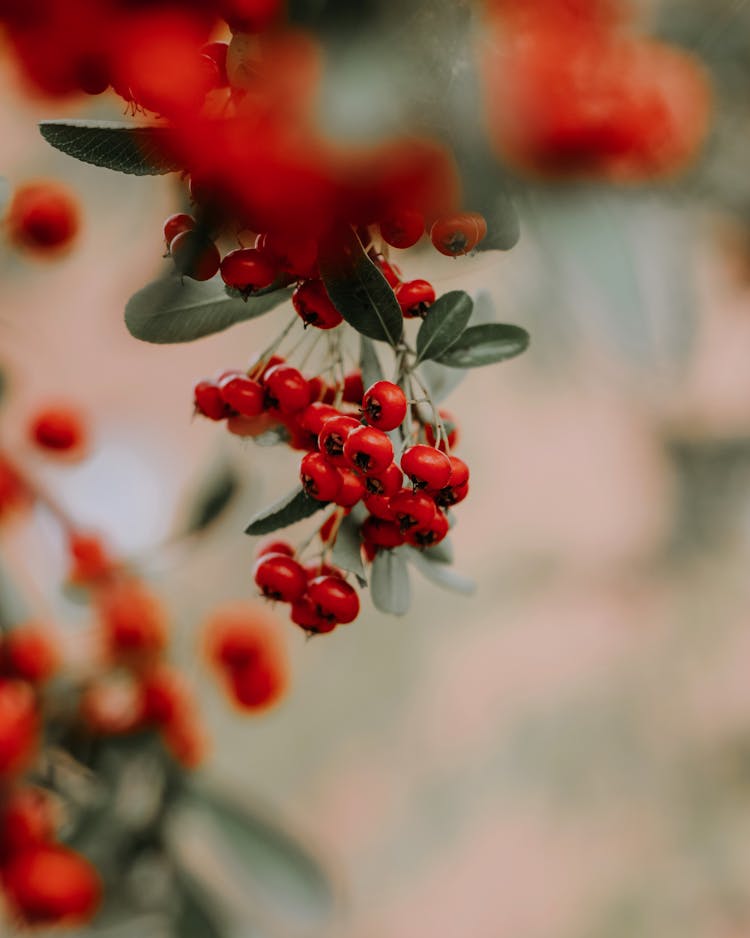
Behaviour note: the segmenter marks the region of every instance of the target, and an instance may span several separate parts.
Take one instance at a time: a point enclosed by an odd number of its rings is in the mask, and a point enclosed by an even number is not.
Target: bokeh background
[[[149,347],[128,336],[121,313],[130,294],[163,270],[161,223],[181,202],[173,179],[124,177],[74,162],[43,144],[35,127],[43,116],[119,115],[115,100],[65,108],[28,102],[7,67],[0,80],[1,172],[13,183],[48,175],[65,180],[81,198],[86,223],[75,252],[50,265],[5,249],[0,255],[0,356],[12,387],[3,416],[1,437],[43,477],[70,511],[145,565],[174,613],[176,657],[196,679],[214,743],[207,773],[301,835],[329,868],[342,894],[340,920],[324,933],[359,938],[740,938],[750,931],[750,255],[741,188],[732,151],[748,152],[722,130],[735,112],[721,101],[707,160],[724,168],[719,195],[699,187],[619,192],[601,187],[534,187],[519,202],[523,233],[517,248],[454,261],[414,250],[398,260],[407,276],[430,278],[439,293],[459,287],[532,333],[532,349],[518,360],[472,373],[446,402],[461,424],[460,456],[472,466],[472,492],[453,534],[458,568],[478,581],[475,597],[461,597],[415,579],[412,611],[401,620],[380,615],[367,603],[358,622],[312,642],[282,618],[293,660],[293,689],[277,711],[245,719],[227,709],[200,659],[200,623],[218,599],[252,597],[253,541],[241,532],[251,513],[288,490],[296,456],[228,437],[220,427],[191,418],[194,381],[252,358],[275,332],[281,312],[186,346]],[[42,509],[31,524],[4,534],[9,565],[71,636],[86,628],[80,609],[59,594],[65,572],[63,544]],[[80,465],[48,467],[24,444],[25,421],[37,405],[62,396],[88,411],[94,438],[91,459]],[[192,491],[228,460],[243,482],[230,510],[199,540],[162,547],[184,518]],[[743,17],[727,14],[709,50],[721,60]]]

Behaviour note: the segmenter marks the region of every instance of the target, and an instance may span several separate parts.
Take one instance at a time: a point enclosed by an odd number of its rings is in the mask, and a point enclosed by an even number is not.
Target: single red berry
[[[335,500],[342,486],[342,477],[337,467],[332,464],[322,453],[312,452],[303,457],[300,467],[300,478],[305,492],[314,499],[325,502]]]
[[[425,226],[423,215],[417,211],[409,209],[404,209],[380,223],[380,230],[382,238],[387,244],[400,249],[406,249],[416,244],[423,235]]]
[[[486,221],[480,213],[462,213],[448,217],[439,219],[432,225],[430,236],[433,244],[438,251],[447,256],[458,256],[471,252],[487,233],[487,226]]]
[[[35,753],[38,740],[39,725],[34,692],[27,682],[16,680],[0,679],[0,778],[17,773],[25,769],[31,761]]]
[[[291,544],[286,541],[270,538],[268,538],[260,543],[256,550],[256,558],[271,553],[275,553],[284,554],[291,557],[295,556],[295,551]]]
[[[395,515],[402,532],[407,532],[411,527],[421,528],[429,526],[435,516],[436,510],[435,504],[431,498],[423,493],[403,489],[403,490],[390,498],[390,506]]]
[[[469,490],[468,482],[457,486],[448,486],[434,495],[435,503],[442,508],[448,508],[460,503],[467,497]]]
[[[10,237],[15,244],[41,252],[56,251],[69,245],[77,235],[80,225],[80,219],[77,201],[70,191],[65,187],[53,182],[39,182],[20,186],[15,191],[8,210],[7,223]]]
[[[58,669],[60,656],[58,648],[49,631],[43,627],[34,623],[25,623],[8,633],[0,658],[3,664],[3,669],[8,675],[36,685],[42,684],[51,678]]]
[[[195,218],[191,215],[186,213],[176,213],[169,216],[165,221],[163,227],[164,239],[168,247],[178,235],[186,231],[193,230],[196,226]]]
[[[159,663],[140,674],[142,701],[142,717],[148,723],[162,727],[167,726],[180,719],[182,715],[193,710],[194,702],[188,686],[182,674],[170,666]]]
[[[215,41],[204,44],[201,48],[200,53],[212,59],[216,66],[219,78],[219,86],[225,86],[228,84],[227,69],[227,56],[229,45],[227,42],[219,41]]]
[[[392,521],[396,521],[396,516],[390,504],[390,496],[383,494],[367,494],[364,498],[364,505],[370,513],[381,520]]]
[[[307,595],[316,608],[321,617],[339,624],[351,623],[357,617],[360,607],[359,597],[355,589],[340,577],[332,576],[321,576],[311,581],[308,585]]]
[[[306,592],[307,580],[303,566],[292,558],[281,554],[265,554],[256,561],[253,573],[255,582],[265,597],[269,599],[285,602],[295,602]]]
[[[440,490],[447,484],[451,474],[451,462],[447,455],[436,448],[422,444],[417,444],[408,448],[401,457],[401,467],[416,489]]]
[[[374,251],[370,251],[369,256],[380,270],[388,283],[392,288],[396,289],[401,282],[401,271],[397,266],[390,263],[384,256]]]
[[[208,281],[218,272],[221,260],[219,250],[213,241],[200,232],[189,230],[179,234],[170,242],[169,249],[170,254],[179,273],[197,281]]]
[[[126,580],[109,586],[101,593],[98,603],[100,620],[102,624],[104,641],[108,652],[115,660],[156,657],[165,647],[167,640],[167,618],[160,600],[138,580]]]
[[[259,236],[255,246],[275,259],[279,268],[285,272],[298,279],[310,280],[318,278],[317,262],[318,250],[317,244],[313,239],[285,236],[275,233],[266,233]]]
[[[325,419],[318,440],[318,445],[321,452],[338,465],[343,465],[346,461],[344,454],[344,445],[350,434],[362,426],[356,418],[341,415]]]
[[[361,533],[365,545],[371,545],[379,549],[392,549],[400,546],[405,543],[405,535],[397,522],[371,516],[364,521]]]
[[[310,389],[307,381],[301,373],[294,367],[284,364],[278,364],[264,373],[263,381],[266,393],[266,403],[269,408],[273,408],[286,415],[294,414],[305,409],[310,403]]]
[[[29,786],[17,790],[6,797],[0,816],[0,865],[7,861],[10,856],[30,847],[47,842],[53,839],[55,831],[55,820],[50,797],[41,789]]]
[[[343,400],[344,402],[361,405],[364,393],[364,388],[361,371],[357,370],[344,375]]]
[[[337,326],[342,322],[343,318],[332,302],[326,290],[322,280],[307,280],[299,285],[295,290],[292,297],[293,304],[297,313],[306,325],[311,325],[317,328],[325,330],[331,329]]]
[[[35,414],[29,426],[29,436],[34,443],[45,450],[61,453],[69,453],[76,450],[82,450],[86,441],[86,428],[80,411],[72,407],[61,405],[44,408]]]
[[[407,542],[412,545],[421,548],[429,547],[438,543],[446,537],[450,528],[448,520],[444,514],[438,510],[429,525],[410,528],[406,535]]]
[[[85,533],[75,532],[70,538],[68,548],[73,563],[69,578],[72,583],[83,585],[90,585],[107,577],[112,573],[116,565],[99,536]]]
[[[83,924],[93,917],[100,903],[102,887],[98,873],[87,859],[67,847],[57,844],[43,844],[29,847],[11,858],[4,868],[2,878],[3,888],[13,910],[29,925]]]
[[[329,395],[329,387],[321,376],[316,375],[308,381],[310,389],[310,398],[312,402],[325,403],[332,403],[333,395]]]
[[[319,613],[317,607],[307,595],[291,605],[291,620],[307,632],[318,634],[328,633],[334,630],[337,624],[335,620],[329,620]]]
[[[220,268],[221,276],[225,284],[242,292],[247,293],[270,286],[277,277],[277,268],[268,257],[256,249],[252,248],[241,248],[228,253],[221,262]]]
[[[219,382],[219,386],[221,398],[226,406],[241,416],[254,417],[260,416],[265,411],[265,390],[260,383],[244,375],[229,377]]]
[[[349,433],[343,448],[344,456],[353,467],[367,475],[382,473],[393,460],[393,445],[388,436],[381,430],[374,427],[362,426]]]
[[[395,494],[401,489],[403,481],[403,473],[399,466],[394,462],[389,465],[383,472],[367,476],[366,481],[366,487],[369,494],[386,496],[387,497]]]
[[[447,446],[445,439],[442,439],[438,448],[444,451],[455,448],[459,439],[459,433],[458,426],[454,417],[447,411],[440,409],[438,412],[444,429],[447,434]],[[434,426],[428,422],[424,427],[426,442],[432,446],[437,446],[437,439]]]
[[[366,391],[361,399],[363,416],[369,425],[384,431],[390,431],[400,426],[406,416],[407,408],[407,398],[403,391],[398,385],[388,381],[382,380],[375,383]]]
[[[250,376],[263,383],[268,373],[277,365],[285,363],[285,359],[281,356],[273,354],[268,360],[259,360],[255,362],[249,367],[247,372]]]
[[[365,495],[366,489],[364,479],[357,473],[350,469],[342,468],[338,470],[341,478],[341,485],[337,494],[334,499],[337,505],[346,508],[350,508],[357,504]]]
[[[436,299],[435,291],[432,285],[424,280],[419,279],[403,283],[396,288],[395,294],[403,315],[408,318],[424,317]]]
[[[196,384],[194,391],[194,403],[196,412],[215,421],[223,420],[228,416],[229,410],[222,396],[221,390],[217,384],[209,380],[204,380]]]
[[[317,446],[317,440],[323,428],[324,423],[328,418],[339,416],[339,413],[334,406],[317,401],[313,401],[298,417],[298,422],[300,429],[310,434],[315,436]]]

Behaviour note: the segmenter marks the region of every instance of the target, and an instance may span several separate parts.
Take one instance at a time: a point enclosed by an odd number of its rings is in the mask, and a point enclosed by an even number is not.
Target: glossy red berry
[[[220,381],[219,385],[221,397],[226,406],[239,415],[249,417],[258,417],[265,411],[265,390],[260,383],[244,375],[235,375]]]
[[[318,439],[319,450],[335,463],[340,465],[345,463],[344,448],[345,443],[351,433],[363,426],[356,418],[340,415],[325,420]]]
[[[458,485],[449,485],[433,496],[437,505],[442,508],[448,508],[460,503],[467,497],[469,490],[469,484],[468,482]]]
[[[400,249],[406,249],[417,243],[424,232],[425,225],[423,215],[417,211],[409,209],[404,209],[380,223],[380,230],[382,238],[387,244]]]
[[[424,317],[436,299],[435,291],[432,285],[427,281],[419,279],[403,283],[395,289],[396,297],[403,314],[406,318]]]
[[[367,475],[381,473],[389,466],[393,459],[393,445],[388,436],[381,430],[374,427],[361,426],[349,433],[343,448],[344,456],[352,467]]]
[[[364,496],[366,492],[365,482],[361,475],[350,469],[342,468],[338,470],[341,478],[341,485],[334,499],[337,505],[346,508],[350,508],[357,504]]]
[[[331,405],[318,401],[314,401],[298,416],[298,423],[301,430],[312,435],[316,438],[316,443],[326,420],[332,417],[340,416],[339,412]]]
[[[370,475],[366,477],[366,487],[369,494],[385,496],[388,497],[395,494],[401,489],[403,481],[403,473],[399,466],[395,463],[391,463],[384,471],[376,474]]]
[[[98,873],[87,859],[67,847],[57,844],[43,844],[30,847],[13,856],[3,869],[2,876],[3,888],[13,910],[25,922],[32,925],[82,924],[92,918],[100,904],[102,888]]]
[[[355,589],[339,576],[321,576],[311,581],[308,585],[307,595],[322,618],[341,624],[351,623],[357,616],[360,608],[359,598]]]
[[[264,373],[263,381],[266,393],[266,403],[268,407],[276,409],[284,415],[294,414],[305,409],[310,402],[310,389],[307,381],[301,373],[294,367],[284,364],[278,364]]]
[[[383,494],[367,494],[364,498],[364,505],[370,513],[381,520],[396,521],[396,516],[390,504],[390,496]]]
[[[317,328],[325,330],[331,329],[337,326],[342,322],[343,318],[332,302],[326,290],[322,280],[307,280],[299,285],[295,290],[292,297],[293,304],[297,313],[306,325],[311,325]]]
[[[406,538],[408,543],[420,548],[432,546],[440,542],[447,536],[450,527],[447,518],[443,513],[438,511],[428,525],[413,527],[407,531]]]
[[[322,453],[312,452],[303,457],[300,467],[300,479],[305,492],[311,497],[320,501],[327,502],[335,500],[342,486],[342,477],[339,471]]]
[[[317,607],[307,595],[291,606],[291,620],[307,632],[321,634],[333,631],[337,625],[336,621],[327,619],[318,611]]]
[[[362,527],[362,537],[365,544],[374,546],[379,549],[392,549],[400,546],[405,543],[405,535],[397,521],[391,521],[372,516],[365,520]]]
[[[384,431],[390,431],[400,426],[406,416],[407,408],[407,398],[403,391],[398,385],[388,381],[382,380],[373,384],[364,394],[362,398],[362,410],[363,416],[369,425]]]
[[[269,599],[285,602],[295,602],[304,595],[307,585],[307,579],[304,569],[300,563],[288,556],[280,554],[265,554],[256,561],[253,573],[255,582],[265,597]]]
[[[165,221],[163,227],[163,236],[168,247],[176,237],[183,232],[191,230],[196,227],[196,220],[192,215],[185,213],[176,213],[169,216]]]
[[[418,444],[406,449],[401,458],[401,467],[416,489],[440,490],[447,484],[451,474],[451,462],[447,455],[436,448],[422,444]]]
[[[201,233],[193,230],[188,230],[179,234],[170,242],[169,249],[170,254],[179,273],[197,281],[208,281],[218,272],[221,260],[220,254],[214,242]]]
[[[80,411],[72,407],[61,405],[45,407],[35,414],[29,426],[29,436],[36,445],[46,450],[61,453],[69,453],[82,450],[86,441],[86,427]]]
[[[212,420],[217,421],[223,420],[228,416],[229,410],[218,385],[212,381],[204,380],[196,385],[194,391],[194,403],[196,412]]]
[[[57,251],[69,245],[77,235],[80,225],[80,219],[77,201],[67,188],[54,182],[29,183],[17,188],[11,201],[7,217],[9,236],[15,244],[40,252]]]
[[[486,221],[482,215],[478,213],[469,212],[439,219],[432,226],[430,236],[433,244],[438,251],[447,256],[458,256],[471,252],[485,236],[487,232],[487,226]]]
[[[241,248],[230,252],[221,260],[220,270],[222,279],[227,286],[234,288],[243,293],[247,293],[270,286],[275,280],[277,276],[277,269],[268,256],[253,248]]]
[[[437,512],[434,501],[424,493],[411,491],[407,489],[403,490],[390,498],[390,507],[394,514],[402,532],[406,532],[411,528],[421,528],[429,526]]]

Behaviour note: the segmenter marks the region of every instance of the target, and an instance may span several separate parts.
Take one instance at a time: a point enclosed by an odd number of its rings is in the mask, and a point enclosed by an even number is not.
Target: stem
[[[415,371],[411,371],[410,375],[425,396],[425,400],[432,409],[433,417],[433,424],[435,431],[437,449],[443,440],[445,442],[446,454],[449,454],[450,447],[448,441],[448,435],[439,413],[437,405],[433,400],[429,391],[420,379]]]
[[[295,312],[295,315],[283,330],[263,352],[249,374],[250,377],[255,379],[264,369],[268,361],[276,351],[291,331],[296,323],[300,321]]]

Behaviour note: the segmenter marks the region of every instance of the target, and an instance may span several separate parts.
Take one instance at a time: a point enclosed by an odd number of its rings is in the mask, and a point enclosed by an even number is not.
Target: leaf
[[[375,347],[371,339],[364,335],[360,335],[360,351],[359,362],[364,388],[367,389],[376,382],[383,379],[384,375],[377,354]]]
[[[239,489],[239,478],[231,465],[225,464],[219,472],[214,472],[202,489],[194,498],[183,534],[188,535],[198,533],[210,526],[222,513],[227,507]]]
[[[454,561],[454,552],[452,544],[449,537],[445,537],[442,541],[435,545],[424,548],[421,552],[421,556],[433,563],[450,564]]]
[[[282,828],[267,819],[267,812],[259,812],[236,799],[193,784],[179,797],[170,812],[166,836],[169,849],[176,864],[201,886],[202,892],[215,900],[235,926],[241,925],[243,933],[254,932],[259,925],[263,933],[293,935],[301,938],[330,933],[337,907],[337,895],[327,873],[314,855]]]
[[[513,325],[493,323],[469,327],[451,347],[437,359],[441,364],[454,368],[467,368],[478,367],[510,359],[522,353],[529,345],[529,335],[523,328]]]
[[[373,602],[376,608],[382,612],[400,616],[405,614],[410,610],[411,592],[408,569],[403,555],[395,551],[387,550],[378,552],[373,562],[370,584],[370,588]]]
[[[316,500],[309,497],[299,485],[291,492],[266,509],[256,514],[250,522],[244,533],[255,536],[267,534],[285,527],[311,516],[329,503]]]
[[[500,250],[505,251],[512,249],[519,241],[521,232],[519,215],[503,186],[499,180],[494,180],[496,184],[495,188],[490,195],[490,200],[483,212],[488,226],[487,234],[477,246],[478,251]]]
[[[405,552],[406,559],[428,580],[446,589],[466,595],[472,595],[476,590],[475,582],[459,573],[442,561],[437,561],[429,556],[429,551],[422,552],[414,548],[406,546],[400,549]]]
[[[403,333],[403,316],[392,289],[379,269],[368,257],[353,231],[348,231],[334,246],[322,251],[319,262],[320,272],[330,298],[344,319],[361,334],[373,339],[386,342],[395,347]]]
[[[419,330],[416,343],[417,363],[427,359],[439,359],[458,339],[467,326],[473,312],[473,302],[470,296],[462,291],[452,291],[439,297],[429,310]]]
[[[362,587],[367,585],[366,574],[362,560],[361,551],[360,524],[349,514],[343,520],[339,526],[332,554],[332,560],[335,565],[346,571],[353,573]]]
[[[147,285],[131,297],[125,309],[125,321],[128,329],[135,338],[152,343],[163,344],[188,342],[226,329],[235,324],[255,318],[268,312],[288,299],[291,291],[283,290],[245,301],[229,298],[224,291],[220,279],[200,282],[172,275]]]
[[[206,893],[194,876],[181,871],[176,878],[176,890],[179,900],[179,908],[176,916],[175,931],[177,938],[222,938],[229,933],[223,926],[223,917],[220,909],[216,908],[216,901]]]
[[[55,148],[83,162],[131,175],[161,175],[183,169],[176,161],[165,155],[173,133],[171,128],[160,126],[145,126],[141,127],[119,122],[86,120],[51,120],[40,122],[39,128],[43,138]]]

